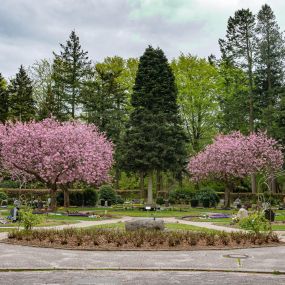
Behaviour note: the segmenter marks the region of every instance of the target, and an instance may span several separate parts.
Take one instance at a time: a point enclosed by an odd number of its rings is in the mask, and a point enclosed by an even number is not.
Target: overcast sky
[[[99,61],[108,56],[137,57],[142,54],[147,45],[159,46],[164,50],[169,59],[177,56],[182,52],[205,57],[212,53],[219,55],[218,39],[225,35],[227,21],[229,16],[233,15],[236,10],[242,8],[250,8],[255,14],[265,2],[269,4],[275,13],[281,29],[285,31],[285,0],[270,0],[266,1],[254,0],[0,0],[0,71],[6,78],[15,74],[22,63],[26,68],[37,60],[44,58],[52,58],[52,51],[59,52],[59,43],[64,43],[74,28],[79,37],[83,48],[89,52],[89,57],[94,61]]]

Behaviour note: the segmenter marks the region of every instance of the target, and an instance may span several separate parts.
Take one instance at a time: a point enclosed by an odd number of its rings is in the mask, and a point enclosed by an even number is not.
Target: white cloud
[[[83,48],[89,51],[89,57],[93,60],[102,60],[105,56],[119,55],[125,57],[140,56],[148,44],[161,47],[170,59],[176,56],[181,52],[197,54],[199,56],[207,56],[211,53],[219,54],[218,39],[225,36],[227,20],[239,8],[250,8],[255,14],[265,2],[258,0],[112,0],[48,0],[44,1],[30,0],[1,0],[0,11],[0,71],[7,77],[16,73],[21,63],[27,66],[41,58],[52,58],[52,51],[59,51],[59,43],[65,43],[71,30],[75,29],[79,36]],[[282,16],[285,6],[285,0],[272,0],[267,2],[275,12],[281,28],[285,29],[285,20]]]

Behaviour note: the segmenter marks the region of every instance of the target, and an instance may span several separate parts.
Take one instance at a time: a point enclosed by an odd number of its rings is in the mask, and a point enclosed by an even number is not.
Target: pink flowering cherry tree
[[[206,179],[217,179],[225,183],[225,207],[230,207],[230,190],[232,182],[236,178],[243,178],[255,173],[264,173],[271,176],[283,166],[283,156],[281,148],[275,140],[262,133],[253,133],[248,136],[245,136],[238,132],[235,132],[229,135],[221,135],[217,136],[214,142],[206,147],[203,151],[199,152],[196,156],[191,158],[188,165],[188,170],[192,176],[192,180],[197,182]]]
[[[100,133],[95,125],[89,125],[78,122],[67,122],[61,123],[53,119],[47,119],[40,122],[16,123],[9,123],[0,127],[0,155],[2,163],[2,168],[10,172],[12,177],[23,176],[28,180],[35,179],[44,183],[50,189],[51,197],[51,208],[56,209],[56,192],[59,187],[78,181],[83,181],[92,184],[99,185],[108,179],[108,174],[113,162],[113,146],[111,142],[106,139],[105,135]]]

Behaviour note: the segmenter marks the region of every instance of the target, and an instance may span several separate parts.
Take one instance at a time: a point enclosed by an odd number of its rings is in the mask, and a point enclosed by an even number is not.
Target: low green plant
[[[4,192],[0,191],[0,202],[4,200],[7,200],[8,199],[8,195]]]
[[[256,213],[251,214],[247,217],[244,218],[239,221],[239,226],[243,229],[251,231],[257,234],[261,233],[262,232],[271,232],[272,230],[270,222],[266,219],[263,213],[259,212],[254,212]]]
[[[34,214],[33,213],[31,208],[26,207],[24,208],[19,210],[19,225],[23,226],[25,230],[30,230],[35,226],[43,222],[44,219],[43,216],[38,215]]]
[[[84,206],[95,206],[98,200],[98,194],[96,190],[92,187],[90,186],[86,186],[83,191]]]
[[[219,198],[215,191],[213,189],[209,188],[203,188],[199,190],[196,193],[194,198],[198,200],[199,202],[203,204],[204,207],[214,206],[219,202]]]
[[[156,202],[158,205],[163,205],[164,203],[164,198],[162,197],[157,197]]]
[[[102,185],[99,189],[99,196],[101,200],[108,201],[108,205],[115,204],[117,200],[116,194],[112,187],[113,186],[107,185]]]
[[[183,187],[182,188],[180,187],[170,192],[169,199],[170,203],[174,204],[189,204],[194,195],[194,193],[192,189],[191,188]]]

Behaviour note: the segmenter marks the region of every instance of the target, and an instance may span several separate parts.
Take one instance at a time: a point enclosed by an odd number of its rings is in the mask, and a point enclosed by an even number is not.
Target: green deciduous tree
[[[235,66],[225,58],[222,58],[217,64],[220,76],[222,80],[220,88],[219,105],[221,111],[219,113],[219,121],[218,119],[219,130],[224,133],[228,133],[239,130],[243,133],[248,133],[248,104],[247,100],[248,96],[247,75],[241,68]]]
[[[33,84],[33,96],[36,102],[37,118],[40,120],[51,116],[58,117],[55,111],[55,103],[53,89],[54,84],[53,75],[54,70],[53,69],[53,64],[47,59],[44,59],[37,61],[30,67],[29,71]]]
[[[173,60],[172,65],[171,64],[174,73],[178,90],[178,101],[181,117],[182,118],[186,133],[189,139],[192,151],[197,152],[201,150],[206,144],[210,142],[213,136],[217,132],[219,109],[219,102],[218,100],[221,90],[220,91],[222,77],[220,75],[217,67],[210,63],[205,59],[200,59],[194,56],[181,54],[177,59]]]
[[[177,93],[174,76],[166,57],[161,49],[155,49],[149,46],[141,57],[135,82],[134,90],[132,95],[131,102],[133,108],[127,128],[124,146],[124,159],[126,168],[133,171],[148,173],[148,203],[153,203],[152,180],[154,171],[168,171],[166,170],[178,171],[182,169],[185,163],[186,152],[185,147],[186,136],[182,127],[178,112]]]

